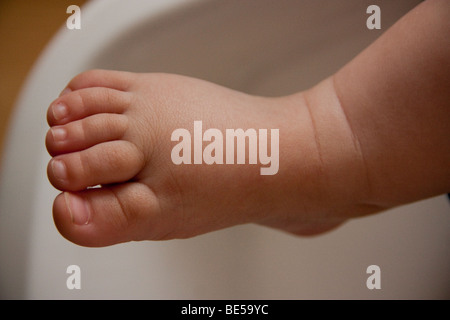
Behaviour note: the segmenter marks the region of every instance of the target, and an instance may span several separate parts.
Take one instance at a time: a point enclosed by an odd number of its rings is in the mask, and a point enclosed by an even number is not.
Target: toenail
[[[59,94],[59,98],[60,97],[72,91],[70,88],[66,88]]]
[[[51,163],[51,167],[54,177],[60,180],[66,180],[67,178],[67,170],[65,165],[63,161],[61,160],[53,160]]]
[[[77,195],[71,193],[65,192],[64,195],[66,203],[71,219],[72,223],[79,225],[88,225],[90,218],[90,212],[88,204],[83,198]]]
[[[67,136],[67,130],[63,128],[59,127],[55,128],[51,128],[51,132],[53,137],[53,140],[57,142],[65,140]]]
[[[53,105],[52,109],[53,115],[56,120],[60,120],[68,116],[68,110],[67,106],[61,103],[57,103],[56,105]]]

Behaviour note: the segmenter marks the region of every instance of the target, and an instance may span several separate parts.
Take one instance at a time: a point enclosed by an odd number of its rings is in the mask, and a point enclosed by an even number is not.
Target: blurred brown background
[[[66,20],[71,15],[66,13],[67,7],[72,4],[80,6],[84,4],[88,0],[0,0],[0,41],[1,45],[0,56],[0,156],[1,156],[7,128],[13,107],[22,85],[28,73],[44,47],[60,27],[63,26]]]

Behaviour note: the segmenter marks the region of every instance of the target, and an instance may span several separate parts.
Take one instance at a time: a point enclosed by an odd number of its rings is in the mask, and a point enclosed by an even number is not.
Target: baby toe
[[[87,88],[68,93],[58,98],[53,102],[50,105],[47,112],[47,120],[50,126],[63,125],[73,121],[79,120],[92,115],[102,113],[122,113],[128,109],[133,99],[133,93],[125,92],[107,88]]]
[[[63,93],[77,90],[85,88],[98,87],[103,87],[123,91],[127,91],[128,89],[134,81],[135,77],[134,73],[123,71],[107,70],[97,69],[93,69],[81,73],[77,75],[71,80],[63,91]]]

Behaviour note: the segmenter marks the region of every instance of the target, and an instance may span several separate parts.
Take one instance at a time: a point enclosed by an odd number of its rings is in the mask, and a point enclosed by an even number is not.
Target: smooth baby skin
[[[278,98],[252,96],[197,79],[170,74],[141,74],[93,69],[76,76],[48,109],[47,118],[51,128],[46,137],[47,149],[53,157],[48,166],[48,176],[51,183],[62,192],[54,201],[53,212],[55,223],[62,235],[71,241],[84,246],[103,246],[135,240],[161,240],[190,237],[240,224],[256,223],[300,235],[318,234],[332,229],[348,219],[380,211],[390,207],[450,191],[450,151],[444,141],[449,135],[448,75],[449,49],[446,41],[449,29],[445,14],[450,9],[447,1],[429,0],[415,8],[367,49],[337,73],[309,90]],[[191,129],[194,121],[202,121],[203,129],[216,128],[223,132],[227,129],[250,128],[279,129],[279,171],[273,175],[260,175],[260,165],[244,164],[173,164],[170,153],[176,143],[170,140],[172,133],[178,128]]]

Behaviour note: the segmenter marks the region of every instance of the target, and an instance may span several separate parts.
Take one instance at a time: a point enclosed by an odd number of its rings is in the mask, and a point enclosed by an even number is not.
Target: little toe
[[[130,72],[110,70],[95,69],[83,72],[74,77],[68,84],[62,93],[73,91],[85,88],[96,87],[102,87],[114,89],[122,91],[127,91],[133,82],[135,78],[135,74]]]
[[[47,113],[47,121],[50,126],[61,125],[99,113],[115,113],[119,114],[124,112],[131,104],[134,94],[107,88],[87,88],[68,93],[58,98],[50,104]]]
[[[67,239],[77,244],[92,247],[106,246],[118,243],[136,240],[156,240],[164,237],[169,226],[168,219],[163,219],[157,197],[146,185],[136,182],[131,182],[100,188],[90,189],[76,193],[65,192],[56,197],[53,207],[53,215],[55,223],[60,233]]]
[[[125,115],[117,114],[96,114],[86,118],[50,128],[46,136],[46,144],[48,152],[53,156],[83,150],[97,144],[122,138],[128,127],[128,119]]]
[[[116,140],[97,144],[82,151],[64,154],[55,157],[48,163],[47,173],[50,181],[54,187],[60,190],[77,191],[96,185],[103,184],[120,183],[131,179],[141,171],[145,164],[145,159],[143,154],[134,143],[123,140]]]

